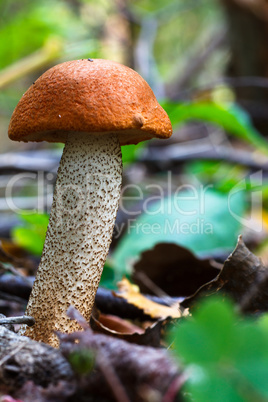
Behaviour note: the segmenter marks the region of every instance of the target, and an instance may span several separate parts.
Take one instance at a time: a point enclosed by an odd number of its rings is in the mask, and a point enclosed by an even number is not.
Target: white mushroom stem
[[[53,331],[71,332],[81,329],[77,323],[67,318],[66,311],[71,304],[78,309],[87,320],[89,320],[103,268],[108,252],[111,240],[120,197],[122,174],[122,162],[119,142],[115,134],[103,135],[96,135],[85,133],[71,133],[68,137],[60,163],[43,253],[27,308],[26,314],[34,317],[36,324],[32,327],[22,328],[21,332],[35,340],[42,341],[56,347],[58,346],[58,339]]]

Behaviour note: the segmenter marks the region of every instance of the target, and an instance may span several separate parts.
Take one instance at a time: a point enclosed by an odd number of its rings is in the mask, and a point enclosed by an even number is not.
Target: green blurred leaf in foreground
[[[150,249],[159,243],[174,243],[187,248],[195,254],[200,256],[208,254],[217,250],[231,252],[235,245],[241,226],[239,221],[239,217],[243,217],[245,211],[246,201],[245,192],[240,191],[232,195],[215,191],[212,189],[206,189],[206,191],[199,190],[189,191],[181,191],[169,198],[165,198],[147,205],[146,206],[147,211],[135,219],[129,219],[127,223],[126,231],[113,256],[113,263],[118,272],[125,273],[130,271],[132,261],[137,259],[143,251]]]
[[[244,110],[234,103],[226,104],[219,104],[207,101],[205,102],[197,102],[179,103],[165,102],[163,105],[169,116],[172,124],[174,126],[185,123],[191,120],[199,120],[215,124],[223,128],[228,133],[244,140],[268,155],[268,143],[254,127],[251,122],[249,115]]]
[[[235,313],[235,309],[231,302],[222,300],[217,297],[211,297],[201,303],[198,310],[193,312],[193,317],[186,319],[173,329],[171,339],[175,356],[184,364],[189,377],[184,390],[186,391],[184,400],[197,402],[228,401],[238,402],[243,401],[263,401],[268,399],[268,384],[267,380],[268,372],[268,316],[266,315],[256,320],[250,319],[243,319]]]

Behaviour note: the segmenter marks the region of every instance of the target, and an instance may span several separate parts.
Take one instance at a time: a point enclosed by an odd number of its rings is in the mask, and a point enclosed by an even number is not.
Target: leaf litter
[[[210,260],[203,261],[180,250],[176,250],[184,257],[178,267],[187,274],[180,273],[180,287],[187,286],[187,281],[195,281],[194,274],[190,275],[185,271],[193,269],[201,279],[203,266],[209,275],[216,274],[214,278],[205,283],[192,295],[187,297],[179,304],[174,296],[169,299],[175,301],[173,307],[153,302],[141,293],[138,286],[125,279],[119,285],[119,291],[112,295],[119,299],[123,298],[127,304],[136,306],[139,310],[143,310],[151,320],[150,324],[121,319],[115,315],[104,314],[100,312],[94,313],[90,326],[73,307],[68,312],[69,317],[78,321],[82,331],[72,334],[58,334],[61,344],[58,352],[66,361],[71,373],[68,381],[60,378],[53,383],[51,376],[46,379],[47,383],[45,387],[36,371],[32,371],[30,376],[23,376],[23,370],[17,369],[20,373],[20,382],[15,385],[11,382],[9,377],[4,377],[0,389],[7,396],[31,401],[29,394],[36,395],[36,400],[43,402],[55,400],[63,401],[82,400],[89,393],[100,401],[117,400],[116,393],[122,391],[127,400],[136,401],[148,400],[149,395],[154,395],[155,401],[164,401],[167,395],[175,395],[184,383],[187,376],[179,364],[174,361],[171,353],[162,347],[165,331],[165,324],[171,319],[179,322],[186,319],[187,309],[192,313],[198,305],[199,299],[217,294],[224,298],[231,297],[243,312],[259,313],[267,310],[268,303],[267,284],[267,269],[259,258],[249,251],[240,236],[236,248],[226,261],[221,269]],[[6,376],[10,367],[14,369],[14,358],[12,349],[2,348],[3,356],[7,356],[1,373]],[[92,367],[88,372],[81,374],[76,371],[73,356],[86,367]],[[154,249],[158,257],[162,246],[157,246],[148,252],[150,259]],[[116,379],[116,390],[109,382],[109,375]],[[108,370],[103,362],[103,355],[106,363]],[[102,358],[97,358],[98,352]]]

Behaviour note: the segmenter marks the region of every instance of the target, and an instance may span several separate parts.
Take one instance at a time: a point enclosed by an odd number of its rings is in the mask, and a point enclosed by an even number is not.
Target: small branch
[[[111,364],[108,357],[104,351],[99,349],[97,353],[96,361],[106,381],[118,402],[130,402],[130,401],[122,384]]]
[[[226,40],[226,32],[225,30],[218,33],[215,37],[210,39],[208,46],[203,50],[188,61],[187,65],[188,67],[184,74],[179,78],[177,82],[173,82],[168,86],[167,91],[169,98],[173,98],[184,88],[188,85],[190,80],[201,70],[208,59],[215,51],[217,49],[221,47],[225,44]]]
[[[209,91],[218,86],[223,85],[228,85],[234,88],[243,88],[252,87],[264,89],[268,89],[268,79],[264,77],[254,76],[245,76],[241,77],[223,77],[203,85],[190,87],[190,88],[176,92],[170,94],[170,98],[174,101],[178,101],[187,100],[191,99],[193,95],[199,92]]]
[[[97,289],[96,300],[96,307],[103,313],[116,315],[122,318],[138,318],[141,320],[146,320],[151,318],[141,310],[121,298],[116,297],[110,290],[101,287]],[[0,278],[0,299],[15,301],[21,304],[25,304],[26,300],[28,300],[32,287],[32,278],[28,281],[31,283],[26,283],[23,279],[17,276],[9,275],[2,275]],[[167,299],[149,295],[145,296],[154,302],[168,306],[171,302],[173,304],[179,301],[179,298],[169,298],[167,303]],[[83,328],[83,323],[78,321],[77,316],[71,317],[72,310],[68,310],[68,314],[72,319],[76,319]]]
[[[175,305],[174,304],[174,299],[171,297],[155,284],[145,273],[140,271],[136,271],[134,274],[134,279],[138,279],[155,295],[160,299],[164,301],[169,306]]]
[[[9,265],[6,266],[0,262],[0,269],[3,269],[4,271],[12,273],[15,276],[22,279],[21,280],[25,283],[29,285],[28,286],[32,287],[32,282],[28,277],[24,275],[13,266],[9,264]],[[19,260],[14,259],[14,261],[18,266],[23,265],[23,262],[19,262],[21,261]],[[0,243],[1,245],[1,241]]]
[[[118,377],[109,361],[109,357],[105,355],[105,350],[97,350],[96,360],[103,375],[107,383],[110,387],[115,397],[118,402],[130,402],[130,401]],[[78,310],[71,305],[67,311],[67,316],[72,319],[77,321],[82,328],[92,334],[94,334],[87,322]]]
[[[24,305],[26,300],[18,296],[12,295],[2,291],[0,291],[0,300],[5,300],[9,302],[16,303],[20,305]]]
[[[251,152],[236,149],[231,151],[229,147],[223,146],[219,146],[215,149],[210,142],[198,140],[199,141],[192,141],[185,144],[182,143],[177,146],[173,145],[167,146],[161,150],[157,147],[144,149],[143,153],[140,158],[141,162],[151,163],[161,166],[163,162],[166,168],[175,164],[193,160],[201,160],[224,161],[231,164],[235,163],[239,165],[244,166],[256,170],[262,169],[264,171],[268,171],[268,160],[265,156],[260,160],[256,159]]]
[[[3,357],[0,361],[0,370],[2,370],[2,368],[3,364],[7,362],[12,356],[16,355],[16,353],[20,351],[20,350],[24,348],[24,344],[22,343],[19,344],[19,345],[8,354]]]
[[[33,317],[27,316],[21,316],[17,317],[10,317],[0,318],[0,325],[13,324],[25,324],[29,326],[33,326],[35,323],[35,321]]]

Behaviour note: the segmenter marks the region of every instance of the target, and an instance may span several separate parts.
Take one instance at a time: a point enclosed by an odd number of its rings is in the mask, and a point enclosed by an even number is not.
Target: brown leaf
[[[128,321],[113,315],[99,314],[98,317],[94,317],[95,321],[96,319],[102,327],[105,328],[109,329],[110,332],[115,332],[113,333],[129,335],[136,333],[141,335],[144,331],[144,330],[136,325],[135,325]]]
[[[254,311],[259,310],[264,311],[268,311],[268,269],[265,267],[260,259],[248,250],[240,236],[236,247],[234,251],[225,262],[223,267],[218,276],[213,280],[204,285],[191,297],[185,299],[182,305],[185,307],[192,307],[200,297],[208,296],[221,291],[221,294],[230,296],[236,302],[240,305],[243,310],[250,311]]]
[[[20,274],[27,275],[29,271],[32,273],[36,271],[37,265],[35,261],[30,258],[27,252],[12,242],[1,238],[0,243],[0,262],[7,263],[20,268]]]
[[[14,247],[13,243],[7,242],[2,240],[1,242],[0,240],[0,262],[6,263],[10,263],[14,265],[18,265],[19,264],[21,260],[20,259],[21,255],[18,256],[17,252],[14,252]]]
[[[155,319],[165,319],[169,317],[174,318],[181,318],[182,314],[179,308],[179,304],[177,303],[173,306],[170,307],[161,305],[150,300],[140,293],[139,288],[135,285],[131,284],[126,278],[118,283],[119,293],[117,292],[114,294],[118,297],[126,299],[128,303],[132,304],[141,309],[147,314],[151,317]]]
[[[160,289],[170,296],[187,296],[191,295],[203,284],[213,279],[219,274],[219,269],[213,266],[209,259],[200,259],[185,248],[171,243],[159,243],[153,248],[142,253],[140,259],[134,266],[133,279],[138,285],[142,293],[151,293],[151,290],[142,279],[139,275],[140,271],[144,274]]]
[[[159,320],[144,329],[132,324],[127,321],[115,316],[99,314],[97,313],[96,309],[94,309],[91,316],[91,328],[96,332],[115,337],[116,338],[125,340],[131,343],[135,343],[141,345],[148,345],[154,347],[159,347],[161,340],[161,331],[162,327],[166,322],[166,320]]]

